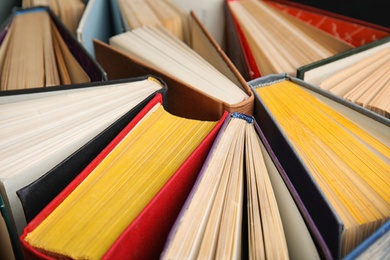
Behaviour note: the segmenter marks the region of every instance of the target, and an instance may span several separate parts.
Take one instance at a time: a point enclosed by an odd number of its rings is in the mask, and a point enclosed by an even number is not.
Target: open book
[[[161,25],[169,31],[179,39],[187,43],[187,45],[190,41],[189,30],[189,15],[177,5],[170,0],[117,0],[122,17],[123,18],[125,27],[127,31],[146,26],[152,26]]]
[[[312,84],[352,102],[371,110],[385,117],[390,118],[390,80],[389,76],[390,54],[390,37],[387,37],[371,43],[339,54],[321,61],[306,65],[298,69],[298,77]]]
[[[170,33],[161,27],[145,27],[133,30],[120,35],[115,36],[110,39],[110,45],[139,59],[151,66],[155,67],[161,70],[165,70],[169,76],[180,79],[197,88],[202,92],[214,98],[223,100],[230,104],[234,104],[239,103],[249,98],[248,94],[236,85],[225,76],[208,63],[199,55],[181,42],[175,40]]]
[[[38,88],[65,85],[95,81],[99,81],[105,78],[104,74],[99,65],[93,61],[82,47],[48,8],[42,7],[23,9],[16,10],[10,17],[12,18],[0,47],[0,67],[1,79],[0,86],[2,91],[8,91],[33,88]]]
[[[256,122],[252,117],[238,113],[232,113],[225,121],[201,171],[197,180],[171,231],[160,259],[312,259],[318,259],[327,255],[317,246],[320,239],[304,220],[307,216],[304,210],[298,210],[299,199],[294,201],[295,192],[289,189],[289,184],[282,170]]]
[[[272,75],[249,82],[256,95],[256,109],[255,117],[259,119],[259,124],[264,127],[266,136],[297,191],[307,207],[335,258],[343,257],[390,218],[390,202],[389,197],[390,181],[388,172],[390,168],[390,120],[376,120],[375,115],[366,115],[351,107],[345,106],[340,98],[331,95],[298,79],[284,75]]]
[[[172,233],[172,237],[162,257],[164,259],[240,259],[245,246],[242,244],[243,228],[243,221],[248,222],[249,259],[279,258],[288,259],[287,247],[278,208],[259,144],[260,140],[257,136],[252,122],[252,118],[248,117],[247,122],[244,115],[233,115],[227,124],[202,170],[201,176],[182,214],[178,218],[177,225]],[[243,213],[247,205],[248,220],[244,220]],[[244,199],[244,190],[247,190],[247,203]],[[243,188],[245,180],[247,181],[247,189]]]
[[[10,219],[9,228],[11,232],[13,241],[18,241],[17,237],[21,234],[26,224],[24,209],[16,193],[20,189],[39,178],[69,156],[75,152],[134,109],[144,100],[155,93],[165,88],[162,82],[153,77],[113,82],[90,83],[86,85],[76,85],[59,89],[50,88],[51,91],[39,91],[35,93],[4,96],[0,97],[0,114],[1,136],[0,146],[2,157],[0,164],[0,190],[4,205]],[[59,183],[59,187],[47,187],[43,192],[48,192],[55,188],[61,187]],[[40,203],[45,202],[48,198],[40,197]],[[35,195],[28,199],[32,201]]]
[[[226,111],[231,112],[240,112],[252,115],[253,109],[253,95],[245,81],[225,54],[193,13],[191,13],[191,30],[193,42],[190,47],[161,26],[139,28],[110,38],[110,45],[95,41],[95,50],[97,59],[107,73],[109,78],[116,78],[146,74],[158,75],[170,86],[168,92],[168,110],[172,113],[184,117],[210,120],[218,118]]]
[[[85,1],[81,0],[69,0],[65,1],[49,0],[22,0],[22,8],[28,8],[38,6],[46,6],[50,8],[57,17],[59,17],[66,27],[75,35],[76,33],[76,29],[82,16],[85,9]]]
[[[228,7],[244,36],[252,53],[258,69],[261,75],[286,72],[295,77],[297,68],[312,62],[326,58],[335,54],[352,48],[353,46],[325,32],[275,8],[264,1],[248,0],[241,0],[237,1],[227,1]]]
[[[170,114],[162,107],[161,96],[157,95],[83,171],[31,222],[27,226],[21,238],[25,255],[37,258],[59,255],[74,258],[85,257],[89,259],[119,259],[130,256],[141,259],[155,259],[160,253],[166,234],[180,209],[211,145],[226,115],[219,121],[204,121],[182,118]]]
[[[247,81],[268,74],[262,71],[260,64],[267,68],[270,59],[278,63],[289,57],[291,66],[300,60],[304,63],[302,58],[318,47],[318,43],[314,43],[314,46],[309,46],[312,42],[309,38],[321,39],[319,45],[329,47],[334,45],[332,38],[344,42],[346,49],[333,49],[337,52],[361,46],[389,35],[390,29],[348,17],[303,5],[292,1],[279,0],[269,1],[255,1],[257,5],[261,5],[263,10],[255,11],[257,7],[251,7],[251,12],[258,15],[254,17],[248,12],[247,16],[239,14],[249,11],[240,6],[248,5],[248,1],[232,0],[226,0],[226,25],[227,35],[226,52]],[[295,76],[296,70],[284,68],[284,71],[277,71],[272,73],[282,73],[287,72]],[[306,46],[298,59],[294,57],[304,45]],[[275,54],[284,56],[274,60]],[[271,27],[275,29],[275,25],[280,29],[267,31]],[[259,57],[258,51],[265,50]],[[294,26],[304,24],[299,29]],[[299,65],[294,69],[312,62]],[[269,46],[275,49],[270,52]],[[301,35],[297,39],[295,34]],[[278,36],[279,31],[284,32]],[[263,33],[257,33],[263,29]],[[267,44],[273,41],[273,45]],[[282,48],[277,51],[279,45]],[[265,9],[269,14],[264,13]],[[304,32],[300,30],[305,28]],[[240,9],[235,11],[232,9]]]

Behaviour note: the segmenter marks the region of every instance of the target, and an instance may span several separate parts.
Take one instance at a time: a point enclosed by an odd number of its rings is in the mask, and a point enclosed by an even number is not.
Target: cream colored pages
[[[319,32],[317,28],[312,27],[297,19],[292,18],[274,8],[263,1],[247,0],[241,1],[229,1],[228,5],[235,19],[238,23],[243,32],[253,54],[261,75],[265,75],[277,73],[287,73],[292,76],[296,76],[296,70],[300,67],[328,57],[351,48],[351,46],[336,39],[326,39],[334,37],[330,35]]]
[[[305,221],[284,181],[266,149],[264,145],[261,142],[260,145],[264,160],[276,198],[282,222],[288,248],[289,258],[294,259],[310,260],[321,259],[313,239],[306,225]]]
[[[146,2],[154,12],[160,21],[163,26],[181,40],[184,41],[184,26],[189,24],[183,24],[182,15],[184,14],[177,12],[180,11],[178,7],[173,7],[173,3],[168,4],[167,1],[155,0],[145,0]]]
[[[168,5],[174,10],[175,10],[177,14],[181,17],[181,20],[183,32],[182,31],[183,37],[183,41],[188,45],[190,45],[191,40],[190,29],[190,17],[186,11],[182,9],[172,1],[170,0],[163,0],[163,2],[164,2]]]
[[[325,49],[332,53],[338,53],[346,51],[350,49],[354,48],[354,46],[340,39],[341,38],[331,36],[328,32],[322,30],[308,23],[302,21],[296,17],[289,14],[285,12],[275,9],[275,12],[278,12],[280,16],[284,18],[294,26],[298,28],[301,32],[309,36],[317,44],[321,46]]]
[[[83,13],[85,9],[85,1],[81,0],[61,1],[57,1],[55,0],[56,4],[59,4],[59,7],[60,11],[59,16],[63,22],[66,27],[75,35],[76,35],[76,31],[79,23],[81,19]]]
[[[45,82],[44,86],[47,87],[53,86],[60,85],[60,77],[57,66],[55,53],[52,32],[51,20],[41,25],[43,28],[43,33],[42,38],[43,48],[44,52],[42,57],[45,61],[44,71],[45,77]],[[31,66],[35,66],[32,63]]]
[[[260,140],[255,130],[252,118],[241,114],[232,114],[216,141],[201,172],[198,180],[172,231],[161,259],[241,259],[243,251],[246,252],[248,245],[242,241],[248,241],[249,247],[249,259],[289,259],[289,254],[283,225],[270,179],[262,153]],[[308,232],[301,221],[299,227],[304,227],[303,232],[307,241]],[[243,219],[242,210],[248,210],[247,219]],[[241,237],[247,232],[242,232],[241,227],[248,231],[248,238]],[[247,193],[246,202],[243,195],[244,189]],[[301,252],[300,256],[310,256],[304,252]],[[313,244],[309,244],[311,253]]]
[[[390,47],[386,47],[374,54],[363,59],[359,62],[352,65],[336,73],[319,84],[319,87],[375,112],[388,118],[390,118],[390,89]]]
[[[0,46],[0,77],[3,78],[3,68],[7,51],[9,44],[10,39],[12,34],[12,28],[10,28],[8,32],[5,36],[1,45]],[[3,80],[1,80],[0,83],[0,90],[7,90],[7,85],[5,84],[3,84]],[[6,76],[6,73],[5,74]]]
[[[289,255],[283,226],[276,199],[264,159],[260,144],[261,142],[253,126],[248,124],[247,126],[245,143],[246,151],[245,157],[246,161],[246,167],[248,196],[248,215],[253,217],[248,219],[249,224],[248,228],[249,236],[249,255],[251,259],[288,259]]]
[[[379,114],[380,114],[386,117],[386,118],[390,118],[390,104],[389,100],[390,94],[390,86],[388,78],[387,79],[386,86],[381,89],[378,93],[368,104],[368,108]]]
[[[132,30],[146,25],[153,26],[161,23],[156,15],[146,2],[145,0],[117,0],[122,13],[126,20],[129,29]]]
[[[64,1],[52,0],[23,0],[23,7],[26,8],[38,6],[46,6],[50,8],[53,12],[64,24],[70,31],[72,33],[76,36],[76,30],[82,15],[85,8],[85,4],[83,0],[68,0]]]
[[[227,160],[222,173],[221,181],[218,186],[216,197],[212,207],[197,257],[200,259],[239,259],[241,256],[241,233],[242,219],[244,174],[243,170],[244,157],[243,159],[244,147],[244,137],[242,131],[237,131],[232,134],[235,138],[232,142],[228,154]]]
[[[227,64],[227,62],[223,59],[221,55],[225,55],[221,49],[216,49],[213,44],[214,40],[211,35],[207,36],[205,32],[201,30],[205,29],[196,15],[192,12],[191,29],[191,43],[189,46],[194,50],[224,75],[237,85],[240,86],[240,82],[238,80],[236,76],[232,71]],[[219,45],[216,43],[215,41],[215,45]]]
[[[71,79],[68,71],[67,68],[64,56],[61,49],[60,42],[54,33],[53,41],[53,45],[57,63],[59,75],[61,83],[62,84],[71,84]]]
[[[141,60],[151,66],[163,71],[170,76],[186,83],[206,94],[230,104],[236,104],[248,98],[248,96],[242,89],[232,82],[207,62],[194,51],[184,44],[163,28],[143,27],[110,38],[110,45]]]
[[[42,41],[44,32],[43,24],[48,23],[50,18],[46,12],[34,12],[32,13],[27,13],[15,16],[11,25],[12,29],[11,39],[9,41],[7,51],[5,55],[1,77],[1,81],[2,89],[23,89],[29,87],[43,87],[45,83],[44,66],[43,52],[44,50]]]
[[[25,8],[30,6],[31,2],[31,0],[23,0],[22,3],[22,7]]]
[[[226,197],[234,195],[233,190],[227,188],[238,188],[243,185],[243,168],[242,164],[243,154],[243,149],[245,121],[235,124],[229,124],[224,131],[224,133],[202,171],[201,178],[195,187],[194,193],[189,204],[181,218],[180,223],[174,235],[162,257],[164,259],[177,259],[216,258],[217,254],[221,249],[218,244],[219,240],[225,239],[221,237],[221,230],[225,228],[233,231],[240,225],[234,221],[226,224],[222,226],[223,210],[228,207],[229,202]],[[239,259],[241,255],[239,248],[231,246],[222,259]],[[232,209],[233,204],[242,205],[237,199],[242,198],[240,194],[235,194],[237,196],[235,200],[231,201],[230,212],[224,213],[239,218],[238,212],[242,212],[242,208]],[[228,236],[226,239],[231,239],[235,236]],[[240,181],[233,182],[237,177]],[[235,168],[241,164],[241,168]]]
[[[168,0],[118,0],[119,7],[129,31],[145,26],[154,26],[161,25],[182,41],[189,42],[188,27],[188,15],[175,4]]]
[[[48,171],[82,146],[155,91],[161,89],[161,85],[154,80],[141,81],[81,89],[77,91],[70,90],[70,94],[65,90],[60,94],[5,104],[0,105],[0,125],[2,130],[0,134],[0,151],[2,158],[0,165],[0,178],[2,189],[2,195],[9,205],[7,209],[11,216],[15,229],[20,235],[26,223],[21,204],[16,195],[16,191],[32,182]]]
[[[368,241],[370,242],[368,246],[361,253],[357,255],[356,260],[373,259],[387,259],[390,254],[390,246],[389,248],[390,240],[390,233],[388,229],[380,233],[379,237],[375,236],[373,236],[374,241]]]
[[[90,82],[90,78],[72,54],[63,39],[47,11],[38,9],[38,11],[25,11],[16,13],[5,39],[1,46],[0,53],[1,62],[0,67],[1,80],[0,83],[1,90],[14,90],[32,88],[38,88],[79,83]]]
[[[60,48],[65,66],[68,73],[70,79],[73,84],[88,82],[90,82],[90,79],[88,75],[81,66],[72,54],[59,33],[56,27],[52,24],[52,31],[54,40],[55,40]]]
[[[200,17],[201,21],[207,29],[213,36],[221,47],[224,47],[224,19],[221,19],[221,17],[224,17],[224,0],[201,0],[191,1],[185,0],[187,1],[179,0],[166,0],[177,4],[180,8],[189,13],[189,12],[193,11]]]
[[[359,63],[361,60],[373,55],[379,51],[390,46],[390,42],[387,42],[361,52],[353,54],[341,59],[338,59],[328,63],[309,70],[304,72],[304,80],[316,86],[319,86],[321,82],[322,82],[328,78],[342,70],[343,70],[356,63]]]

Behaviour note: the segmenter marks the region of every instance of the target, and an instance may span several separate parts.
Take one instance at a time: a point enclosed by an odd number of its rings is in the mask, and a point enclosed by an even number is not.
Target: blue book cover
[[[120,34],[130,29],[125,25],[122,15],[118,2],[118,0],[110,0],[112,16],[113,24],[114,35]]]
[[[114,34],[113,30],[114,26],[113,25],[109,2],[104,0],[89,0],[87,4],[84,12],[77,29],[77,39],[84,47],[93,58],[95,55],[93,44],[93,39],[97,39],[102,41],[108,43],[108,39]]]

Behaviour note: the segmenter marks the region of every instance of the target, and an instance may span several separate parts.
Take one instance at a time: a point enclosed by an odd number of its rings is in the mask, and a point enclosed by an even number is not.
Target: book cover
[[[328,12],[345,17],[349,17],[349,19],[354,20],[373,25],[375,27],[382,28],[388,28],[384,30],[387,30],[390,28],[390,24],[386,18],[386,11],[382,7],[385,2],[381,0],[375,0],[369,3],[367,2],[355,2],[354,5],[340,5],[340,3],[335,0],[320,0],[314,2],[310,0],[285,0],[283,1],[288,2],[292,5],[303,5],[307,8],[310,8],[322,10],[322,12]]]
[[[346,260],[361,259],[365,259],[378,258],[376,259],[386,258],[389,254],[389,247],[388,247],[390,239],[389,230],[390,232],[390,221],[388,221],[380,227],[377,231],[370,236],[343,259]]]
[[[369,22],[362,19],[358,19],[345,15],[314,7],[309,5],[305,5],[297,1],[281,0],[270,0],[269,3],[279,9],[290,14],[291,15],[311,24],[327,32],[352,44],[353,46],[358,47],[389,36],[390,32],[390,28]]]
[[[93,39],[98,39],[104,42],[108,42],[109,37],[114,36],[114,30],[112,14],[109,1],[97,0],[91,0],[87,2],[86,7],[84,11],[76,31],[77,39],[84,47],[93,58],[95,58],[95,53],[93,47]]]

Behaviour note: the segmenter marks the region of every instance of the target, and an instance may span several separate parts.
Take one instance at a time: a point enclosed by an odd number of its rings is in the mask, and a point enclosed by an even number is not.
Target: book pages
[[[248,257],[255,259],[275,258],[288,259],[289,255],[278,207],[262,154],[259,138],[255,130],[252,118],[242,114],[234,113],[228,121],[216,141],[214,148],[210,152],[208,161],[204,165],[197,182],[172,231],[161,259],[240,259],[249,247]],[[244,190],[247,194],[244,200]],[[242,241],[249,241],[247,245]],[[244,216],[243,211],[248,211]],[[245,233],[242,229],[248,230]],[[247,238],[243,237],[247,233]]]
[[[286,80],[255,89],[276,120],[292,145],[304,162],[328,200],[343,222],[344,226],[342,237],[342,255],[346,255],[350,251],[359,243],[387,220],[390,215],[390,198],[388,193],[390,182],[388,173],[390,162],[390,151],[388,146],[381,142],[329,107],[318,100],[291,81]]]
[[[164,185],[214,127],[216,122],[203,121],[187,119],[171,115],[158,103],[154,108],[150,110],[96,166],[79,186],[70,193],[64,201],[35,229],[26,236],[25,240],[31,245],[44,251],[75,258],[86,257],[90,259],[100,259],[120,235]],[[112,210],[101,211],[101,207],[107,207]],[[102,228],[106,232],[101,232]]]
[[[43,94],[41,98],[35,98],[7,103],[0,105],[0,124],[2,130],[0,134],[0,150],[2,157],[0,164],[0,181],[1,193],[7,206],[7,210],[11,216],[12,224],[17,235],[21,234],[26,224],[21,203],[15,192],[32,182],[54,167],[117,120],[154,92],[161,89],[161,84],[154,80],[145,80],[138,82],[130,82],[121,84],[87,88],[73,89],[56,91],[62,93],[50,96]],[[29,95],[39,95],[39,93]]]
[[[224,101],[230,104],[238,103],[248,98],[248,95],[241,89],[189,47],[175,38],[168,31],[161,27],[142,27],[110,38],[110,45],[145,62],[151,66],[164,71],[171,76],[189,84],[190,85],[211,96]]]
[[[319,29],[275,8],[264,1],[246,0],[241,1],[228,1],[228,6],[244,35],[247,41],[261,75],[265,75],[279,73],[287,73],[292,76],[296,76],[296,70],[300,67],[331,56],[335,54],[353,48],[350,44],[343,42],[335,37],[319,30]]]
[[[13,90],[33,88],[39,88],[88,82],[92,81],[73,55],[64,41],[48,12],[43,9],[42,10],[21,12],[16,14],[10,26],[10,29],[3,43],[0,47],[0,74],[1,78],[0,85],[0,90]]]

